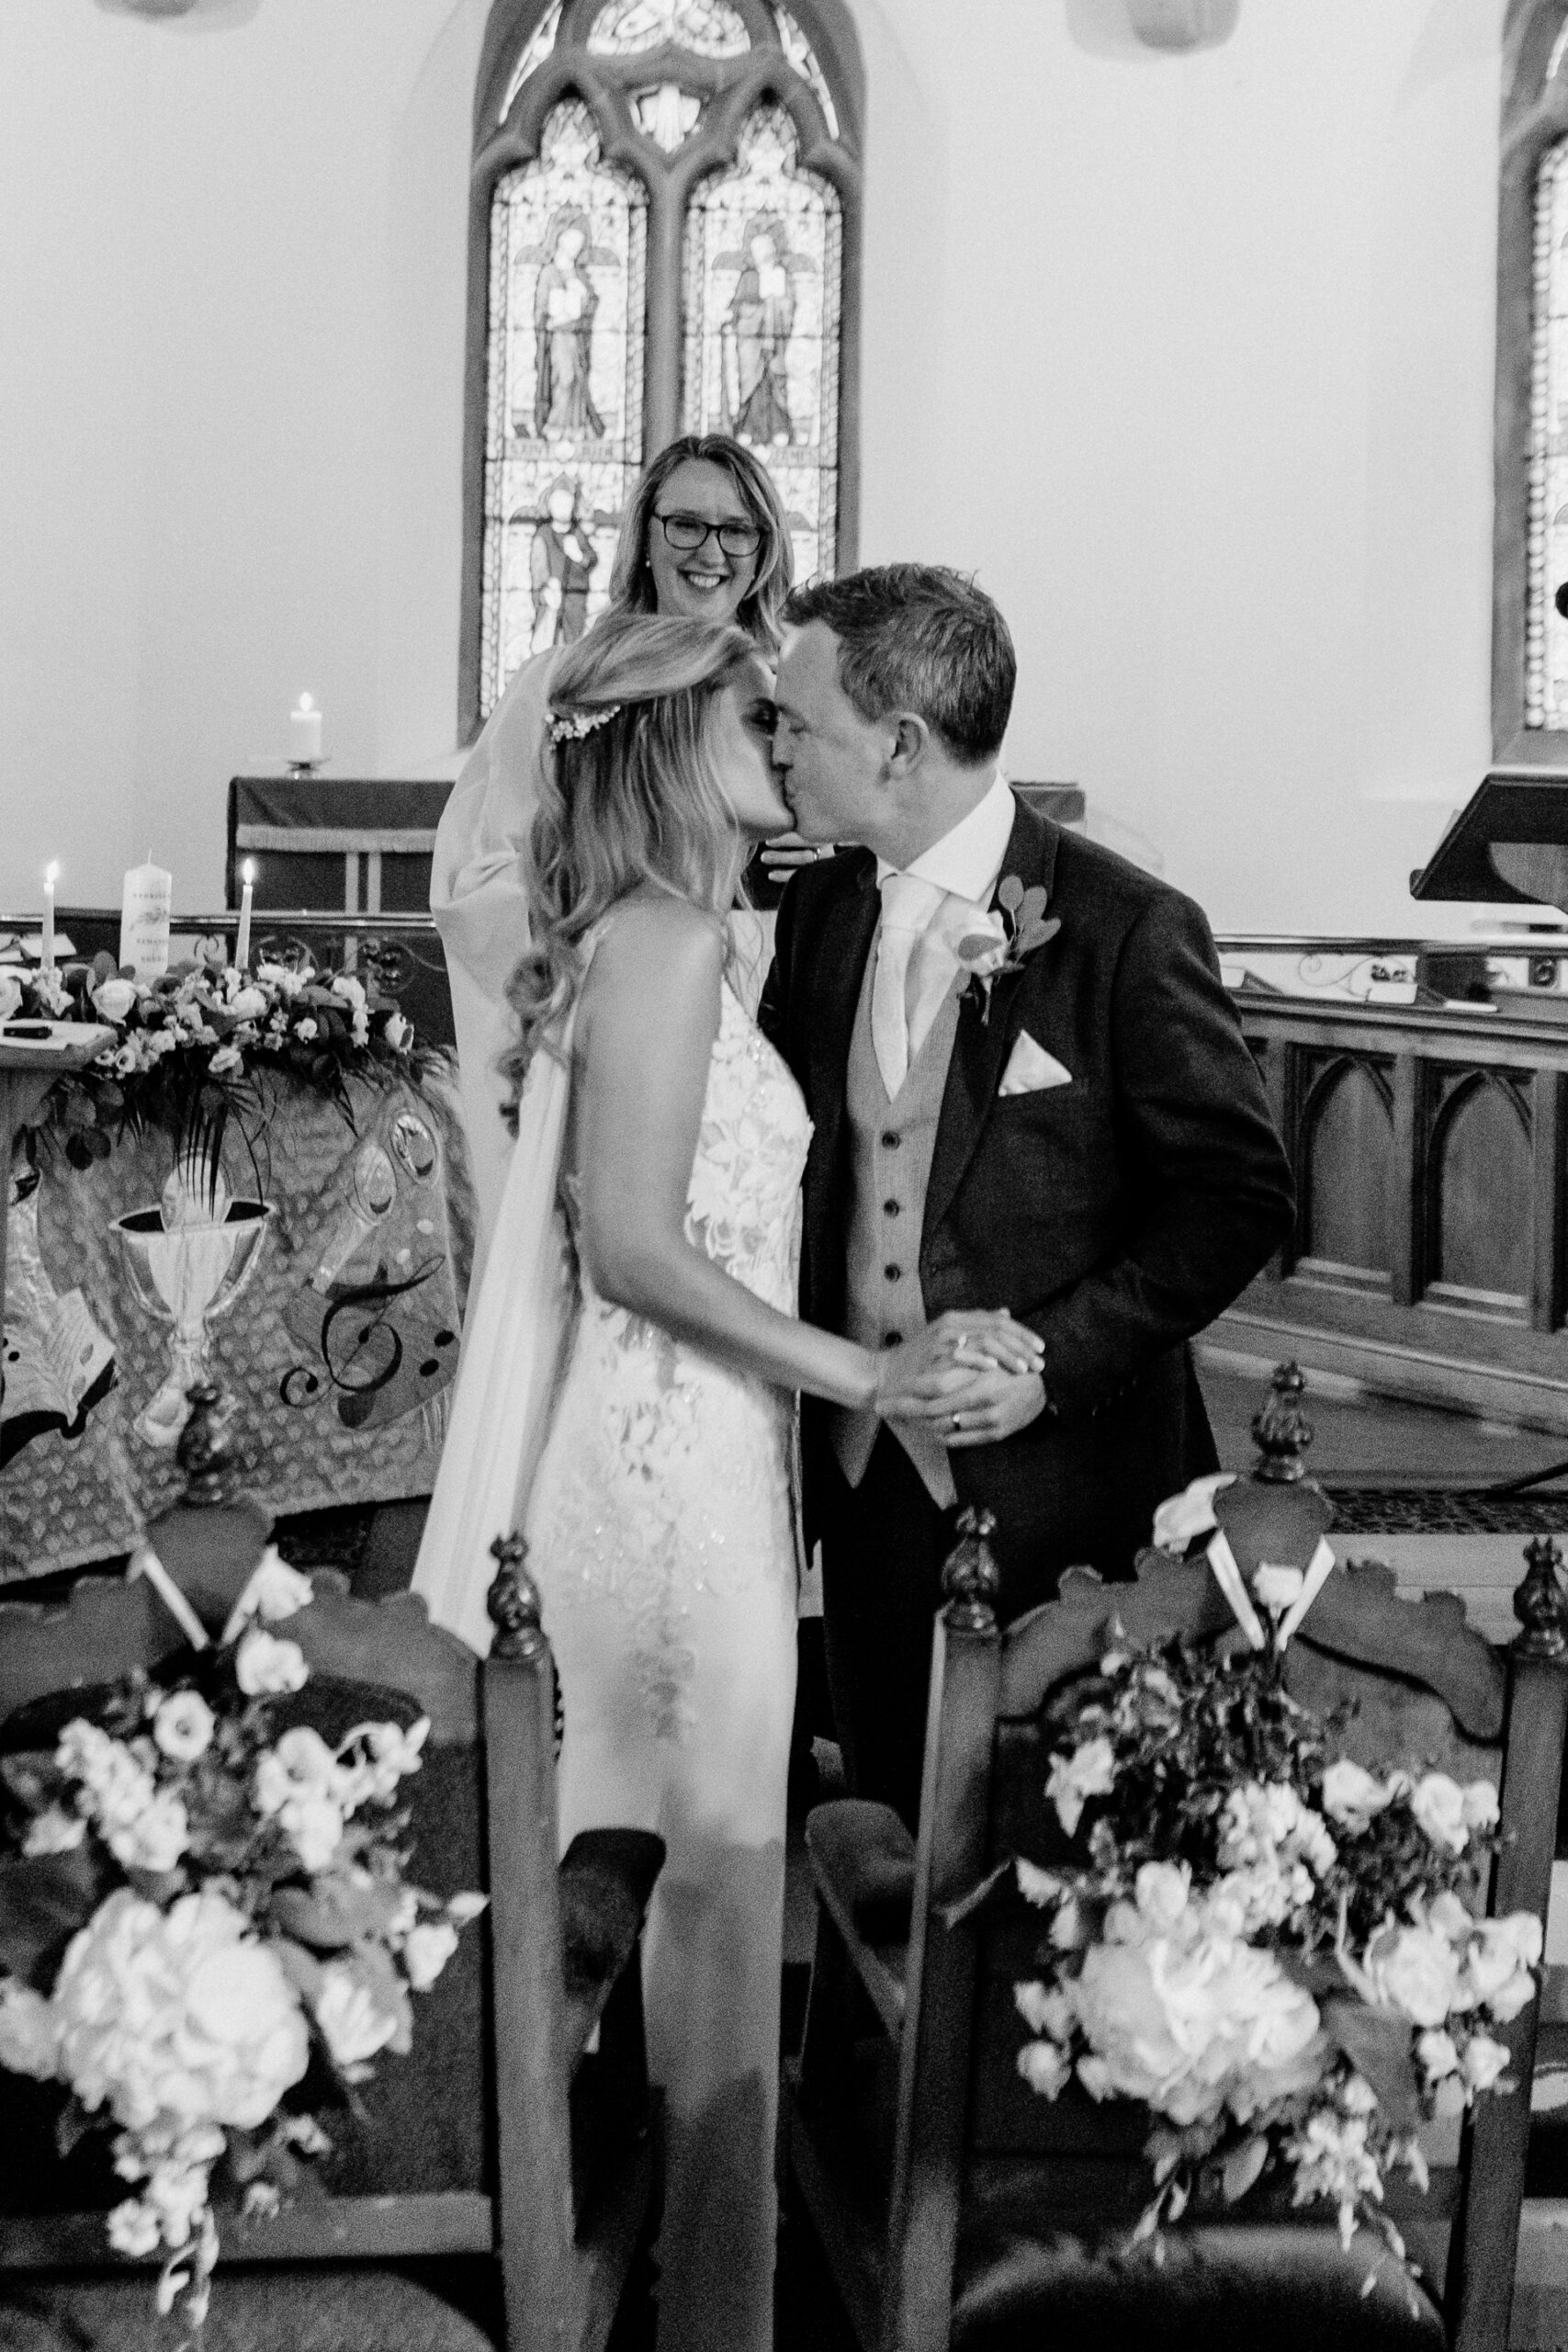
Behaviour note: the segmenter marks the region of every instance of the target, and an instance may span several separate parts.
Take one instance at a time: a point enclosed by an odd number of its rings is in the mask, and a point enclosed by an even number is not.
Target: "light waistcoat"
[[[860,993],[846,1074],[846,1112],[851,1157],[851,1195],[846,1246],[845,1335],[857,1343],[880,1351],[894,1334],[906,1342],[927,1326],[919,1270],[926,1193],[958,1017],[959,989],[949,989],[896,1097],[890,1101],[878,1068],[871,1034],[871,1001],[876,957],[874,943]],[[948,1509],[957,1500],[946,1449],[927,1425],[902,1425],[892,1429],[936,1504]],[[881,1423],[872,1412],[840,1408],[832,1416],[832,1442],[849,1485],[857,1487],[865,1473]]]

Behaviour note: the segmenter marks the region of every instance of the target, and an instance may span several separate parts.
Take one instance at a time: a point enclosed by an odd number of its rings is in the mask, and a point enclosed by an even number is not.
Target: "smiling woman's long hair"
[[[754,639],[739,626],[610,612],[557,663],[550,687],[550,717],[581,724],[614,706],[613,714],[581,734],[542,741],[538,800],[525,841],[524,861],[531,944],[517,965],[506,992],[517,1020],[517,1037],[499,1064],[507,1084],[506,1114],[514,1130],[522,1082],[548,1030],[571,1004],[584,975],[583,940],[613,906],[639,886],[649,886],[722,917],[728,912],[739,831],[712,755],[712,725],[717,697],[758,652]]]

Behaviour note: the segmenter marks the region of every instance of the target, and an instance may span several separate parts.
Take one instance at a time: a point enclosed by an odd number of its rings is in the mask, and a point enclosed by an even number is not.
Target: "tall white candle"
[[[131,967],[138,980],[149,981],[158,978],[168,969],[172,903],[172,875],[152,864],[150,854],[144,865],[126,871],[123,883],[122,915],[118,961],[121,967]]]
[[[55,962],[54,924],[55,902],[55,885],[59,868],[57,863],[51,862],[46,869],[44,883],[40,963],[43,973],[52,973]]]
[[[322,717],[309,693],[302,693],[298,707],[290,713],[289,725],[290,759],[297,763],[312,763],[320,761],[321,755]]]
[[[254,890],[254,863],[247,858],[243,868],[243,881],[234,960],[235,967],[242,974],[248,967]]]

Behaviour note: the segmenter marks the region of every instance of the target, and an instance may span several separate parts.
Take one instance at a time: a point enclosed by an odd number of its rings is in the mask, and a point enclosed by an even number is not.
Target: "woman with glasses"
[[[538,796],[539,766],[553,672],[565,649],[558,644],[524,662],[492,712],[450,797],[436,833],[430,901],[446,953],[459,1061],[459,1083],[479,1216],[476,1280],[489,1244],[512,1150],[497,1061],[513,1039],[504,990],[529,940],[520,853]],[[645,470],[627,508],[613,564],[608,611],[737,623],[771,662],[779,648],[782,606],[794,579],[789,524],[773,480],[752,452],[727,435],[682,436],[666,447]]]

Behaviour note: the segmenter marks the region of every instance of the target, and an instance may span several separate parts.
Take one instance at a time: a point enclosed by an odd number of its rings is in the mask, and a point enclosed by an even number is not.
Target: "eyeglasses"
[[[694,552],[702,548],[710,537],[716,537],[724,554],[739,559],[756,554],[763,537],[760,527],[750,523],[728,521],[715,525],[692,513],[656,514],[669,547],[680,552]]]

